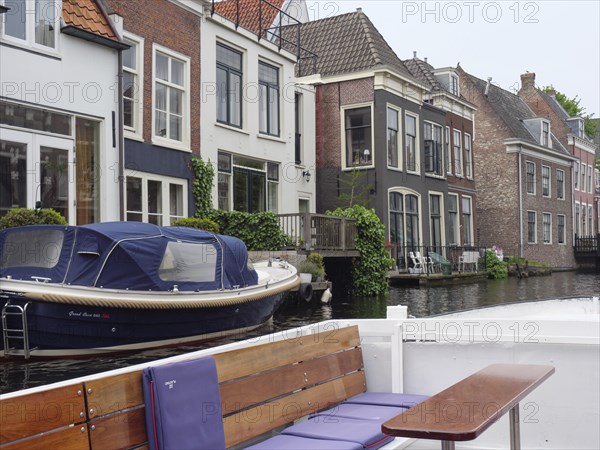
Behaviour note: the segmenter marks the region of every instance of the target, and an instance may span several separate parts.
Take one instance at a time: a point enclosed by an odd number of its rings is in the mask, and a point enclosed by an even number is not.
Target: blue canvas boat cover
[[[73,285],[142,291],[172,291],[176,285],[179,291],[201,291],[227,289],[257,285],[258,275],[248,263],[246,244],[237,238],[219,235],[201,230],[183,227],[161,227],[141,222],[109,222],[81,226],[37,225],[0,230],[0,276],[23,280],[42,279],[54,283],[64,283]]]

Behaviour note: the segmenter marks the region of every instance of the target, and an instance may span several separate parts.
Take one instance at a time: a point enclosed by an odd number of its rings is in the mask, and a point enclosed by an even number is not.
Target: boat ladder
[[[23,345],[23,349],[22,353],[25,359],[29,359],[30,355],[27,316],[27,309],[30,303],[31,302],[27,302],[24,307],[13,304],[8,300],[2,309],[1,314],[2,332],[3,336],[4,352],[5,355],[20,355],[22,352],[15,347],[11,347],[11,342],[18,341],[22,341]],[[9,328],[8,317],[13,316],[20,317],[20,328],[17,324],[15,328]],[[12,326],[15,326],[14,321],[13,322]],[[16,322],[18,323],[18,318]]]

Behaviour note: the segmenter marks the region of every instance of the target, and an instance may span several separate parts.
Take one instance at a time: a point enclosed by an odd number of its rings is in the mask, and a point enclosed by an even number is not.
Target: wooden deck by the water
[[[441,273],[422,274],[399,273],[396,271],[391,271],[388,276],[390,286],[399,287],[413,286],[430,285],[438,285],[455,284],[475,282],[486,279],[486,272],[453,272],[449,275],[445,275]]]

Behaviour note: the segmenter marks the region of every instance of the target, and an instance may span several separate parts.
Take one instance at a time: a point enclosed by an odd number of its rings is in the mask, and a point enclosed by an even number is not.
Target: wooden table
[[[510,411],[510,433],[511,449],[520,450],[519,402],[555,372],[554,367],[542,365],[506,364],[494,364],[483,369],[430,398],[424,402],[389,420],[382,425],[382,432],[392,436],[440,440],[443,450],[452,450],[456,441],[468,441],[476,438],[508,411]]]

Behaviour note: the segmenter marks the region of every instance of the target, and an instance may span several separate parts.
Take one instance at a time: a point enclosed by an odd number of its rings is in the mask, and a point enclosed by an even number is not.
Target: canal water
[[[33,361],[14,360],[0,361],[0,393],[4,393],[140,363],[238,340],[248,339],[254,336],[279,331],[329,319],[358,318],[385,318],[387,305],[407,305],[409,313],[416,317],[421,317],[505,303],[572,296],[591,296],[600,294],[600,279],[599,275],[562,272],[551,276],[525,279],[489,280],[466,284],[438,287],[404,288],[392,288],[387,298],[354,298],[335,289],[331,305],[323,305],[316,299],[309,304],[290,298],[267,324],[249,334],[235,336],[197,345],[165,349],[149,350],[133,354],[85,359],[69,359]]]

